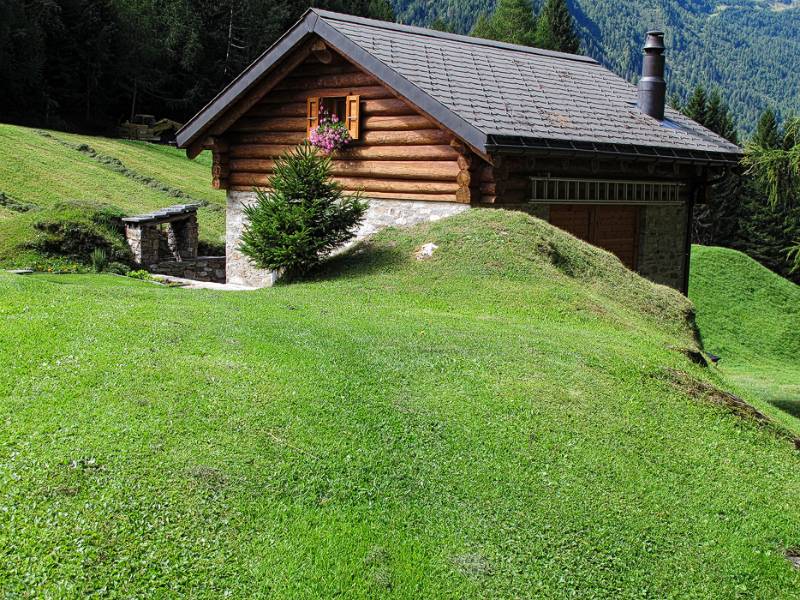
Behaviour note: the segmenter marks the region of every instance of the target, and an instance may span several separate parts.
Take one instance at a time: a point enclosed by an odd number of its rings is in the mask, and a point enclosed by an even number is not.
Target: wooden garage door
[[[639,214],[637,206],[565,205],[550,205],[550,223],[592,244],[605,249],[617,255],[628,268],[635,269],[638,250],[638,226]]]

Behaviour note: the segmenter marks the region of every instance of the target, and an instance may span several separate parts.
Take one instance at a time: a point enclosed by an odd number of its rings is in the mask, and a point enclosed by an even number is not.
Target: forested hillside
[[[290,27],[312,3],[321,8],[387,20],[395,19],[387,0],[221,0],[214,2],[187,0],[0,0],[0,80],[3,84],[0,100],[0,121],[88,132],[114,132],[115,126],[134,113],[150,113],[184,122]]]
[[[647,28],[662,28],[667,32],[669,81],[671,88],[685,99],[697,84],[720,86],[740,125],[746,131],[752,130],[760,113],[768,106],[773,106],[782,118],[800,111],[800,71],[795,67],[800,61],[800,0],[728,0],[724,3],[713,0],[660,0],[653,2],[638,0],[568,0],[582,39],[584,52],[596,58],[624,77],[634,81],[640,70],[640,48]],[[440,19],[460,32],[468,32],[480,13],[492,10],[496,0],[392,0],[398,19],[403,22],[424,25]],[[536,0],[537,10],[542,0]]]
[[[309,5],[403,23],[440,26],[467,33],[481,14],[492,10],[497,0],[222,0],[213,3],[188,0],[56,0],[44,2],[37,0],[0,1],[0,78],[5,82],[0,100],[0,121],[79,130],[109,131],[133,112],[150,113],[182,121],[192,115],[290,26]],[[799,109],[800,72],[795,68],[800,61],[800,0],[729,0],[723,4],[715,0],[568,0],[585,51],[631,81],[639,74],[642,38],[647,27],[665,28],[669,47],[670,85],[685,99],[696,84],[719,84],[742,129],[751,131],[761,111],[772,104],[781,120]],[[533,0],[539,13],[544,0]]]

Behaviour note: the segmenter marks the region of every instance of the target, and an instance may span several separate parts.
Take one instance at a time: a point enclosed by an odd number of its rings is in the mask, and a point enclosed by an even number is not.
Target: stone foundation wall
[[[682,291],[685,277],[686,232],[688,213],[687,205],[666,205],[662,206],[652,205],[643,206],[640,212],[638,273],[653,281]]]
[[[232,284],[259,287],[271,286],[277,279],[277,274],[272,271],[257,268],[250,261],[239,249],[239,244],[243,229],[247,221],[242,208],[256,202],[256,196],[254,192],[228,191],[227,195],[226,218],[226,269],[227,283]]]
[[[384,227],[393,226],[403,227],[425,222],[431,222],[469,210],[470,205],[461,203],[373,199],[368,199],[369,205],[364,221],[356,235],[356,240],[362,239],[371,235]]]
[[[468,210],[470,205],[460,203],[373,199],[368,199],[369,205],[364,222],[357,232],[355,241],[362,239],[387,226],[408,226],[419,223],[433,221]],[[260,287],[272,285],[277,278],[277,273],[256,268],[238,249],[240,239],[246,220],[243,211],[243,207],[256,201],[256,196],[254,192],[229,191],[227,197],[226,226],[227,283]]]
[[[188,259],[180,261],[163,261],[148,266],[148,270],[152,273],[190,279],[207,282],[226,283],[226,257],[222,256],[203,256],[192,259]]]

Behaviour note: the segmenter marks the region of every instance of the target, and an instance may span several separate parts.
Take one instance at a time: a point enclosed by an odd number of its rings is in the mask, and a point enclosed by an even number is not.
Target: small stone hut
[[[589,58],[310,9],[301,20],[182,128],[176,138],[191,159],[207,147],[213,151],[213,186],[227,190],[227,281],[262,285],[270,275],[254,268],[238,249],[243,223],[242,207],[254,200],[254,188],[265,187],[276,157],[304,140],[319,122],[321,109],[336,113],[347,124],[354,142],[334,157],[333,172],[346,191],[362,190],[371,203],[360,237],[388,225],[402,225],[435,219],[478,206],[525,210],[617,255],[624,264],[652,280],[687,291],[691,217],[694,204],[703,202],[710,182],[739,160],[741,149],[665,105],[663,33],[650,31],[646,38],[643,76],[637,89]]]

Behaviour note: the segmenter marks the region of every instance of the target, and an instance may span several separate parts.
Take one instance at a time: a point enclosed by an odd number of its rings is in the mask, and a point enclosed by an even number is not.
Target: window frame
[[[345,108],[345,114],[342,118],[353,140],[359,139],[360,135],[360,95],[332,95],[308,97],[307,102],[306,121],[307,125],[306,138],[310,137],[311,130],[319,126],[319,114],[324,102],[327,100],[343,101]]]

